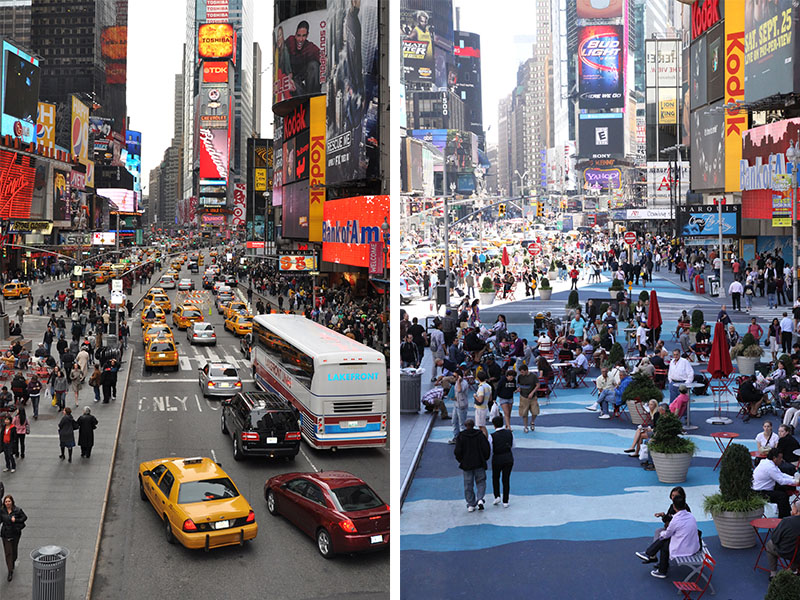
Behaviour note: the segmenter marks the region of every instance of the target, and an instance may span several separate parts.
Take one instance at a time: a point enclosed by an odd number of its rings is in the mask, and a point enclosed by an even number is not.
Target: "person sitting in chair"
[[[675,512],[667,526],[644,552],[636,552],[636,556],[642,559],[643,565],[658,562],[657,568],[650,572],[652,576],[658,578],[666,578],[671,558],[695,555],[701,548],[696,519],[688,510],[685,497],[674,493],[672,500]]]
[[[783,456],[777,448],[771,448],[768,453],[766,459],[760,462],[753,472],[753,490],[757,492],[771,503],[778,504],[778,517],[783,518],[789,516],[790,510],[788,491],[794,488],[786,487],[795,484],[794,478],[780,471],[779,466],[783,461]]]
[[[787,561],[792,559],[795,555],[795,550],[797,542],[800,537],[800,503],[795,503],[791,508],[791,516],[782,519],[778,525],[772,532],[765,546],[769,568],[769,579],[771,580],[777,573],[777,565],[779,557]],[[796,562],[789,566],[792,569],[797,569],[799,565],[797,561],[800,557],[796,557]]]
[[[766,399],[766,395],[755,386],[755,376],[751,376],[740,385],[738,398],[742,403],[746,404],[749,412],[743,417],[743,421],[746,422],[758,415],[758,411],[762,404]]]

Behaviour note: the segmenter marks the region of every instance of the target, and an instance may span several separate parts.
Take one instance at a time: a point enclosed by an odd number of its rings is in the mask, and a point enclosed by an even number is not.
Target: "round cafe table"
[[[760,569],[764,571],[769,571],[768,569],[760,566],[759,561],[762,554],[765,550],[765,545],[769,538],[770,532],[776,528],[781,521],[781,518],[762,518],[753,519],[750,523],[754,529],[760,544],[760,549],[753,570]],[[766,529],[763,539],[758,529]]]
[[[695,425],[691,425],[691,412],[692,396],[693,395],[689,394],[689,401],[686,407],[686,426],[683,428],[687,431],[691,431],[699,428]],[[700,383],[690,382],[692,383],[677,384],[678,386],[685,385],[690,391],[697,388],[705,387],[706,384]]]
[[[740,434],[733,432],[714,432],[709,435],[713,438],[721,453],[720,457],[713,468],[714,471],[718,467],[727,449],[735,438],[740,437]]]

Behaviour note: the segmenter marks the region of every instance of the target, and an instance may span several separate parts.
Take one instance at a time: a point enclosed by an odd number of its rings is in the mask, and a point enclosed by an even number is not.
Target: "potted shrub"
[[[575,309],[580,307],[580,303],[579,296],[577,290],[571,290],[569,294],[567,303],[565,308],[571,309]]]
[[[539,289],[540,299],[545,301],[550,300],[553,291],[548,278],[544,277],[540,280]]]
[[[691,324],[690,331],[695,333],[699,331],[704,322],[704,315],[702,311],[698,309],[692,311],[691,318]]]
[[[684,482],[696,447],[693,441],[680,436],[683,426],[677,415],[667,412],[660,417],[655,428],[652,440],[648,444],[650,454],[658,476],[658,480],[663,483],[677,483]]]
[[[800,579],[789,570],[780,570],[770,583],[764,600],[795,600],[800,597]]]
[[[764,352],[762,347],[751,333],[746,333],[737,344],[732,347],[730,351],[731,358],[736,360],[738,370],[741,375],[746,375],[751,376],[754,374],[755,366]],[[787,362],[791,364],[791,359]]]
[[[483,278],[481,286],[479,290],[480,303],[485,306],[492,305],[495,298],[496,292],[491,278],[487,276]]]
[[[624,289],[624,283],[622,280],[614,278],[612,281],[611,285],[609,289],[610,297],[612,299],[616,299],[618,293]]]
[[[623,393],[622,400],[626,402],[632,423],[637,424],[642,424],[642,419],[639,412],[634,405],[638,402],[643,404],[645,411],[649,400],[654,399],[660,402],[663,400],[663,392],[657,387],[652,379],[643,373],[636,373],[632,375],[632,380]]]
[[[554,260],[552,258],[549,267],[548,278],[552,280],[556,279],[558,273],[557,272],[557,268]]]
[[[619,361],[623,360],[625,355],[624,350],[622,346],[619,342],[615,342],[610,349],[606,363],[609,368],[613,368]]]
[[[752,548],[756,543],[756,534],[750,523],[753,519],[762,517],[766,500],[760,495],[752,490],[752,461],[749,451],[744,445],[733,443],[727,449],[721,461],[719,480],[720,492],[704,498],[704,511],[712,516],[718,533],[720,542],[723,547],[733,549]]]
[[[598,314],[599,320],[603,320],[602,319],[605,315],[609,305],[605,302],[600,304],[600,306]]]

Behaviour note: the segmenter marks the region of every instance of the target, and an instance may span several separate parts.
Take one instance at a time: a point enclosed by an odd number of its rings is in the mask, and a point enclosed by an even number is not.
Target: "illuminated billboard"
[[[229,162],[228,128],[220,129],[200,128],[198,133],[199,143],[199,176],[201,180],[220,180],[224,182],[228,181]]]
[[[230,64],[226,61],[207,61],[203,63],[203,83],[227,83],[229,78],[228,70]]]
[[[624,154],[624,129],[625,123],[623,113],[608,113],[604,114],[581,114],[579,122],[579,156],[585,158],[599,159],[608,158],[621,158]]]
[[[91,240],[92,245],[106,245],[111,246],[116,244],[116,232],[112,231],[107,232],[93,232]]]
[[[286,100],[325,93],[325,83],[327,79],[327,69],[326,65],[328,33],[327,10],[319,10],[295,16],[280,23],[273,31],[273,106]]]
[[[578,68],[580,109],[624,108],[624,44],[623,27],[615,25],[593,25],[578,28]]]
[[[100,188],[96,190],[97,195],[106,198],[114,205],[110,207],[112,211],[125,212],[135,212],[137,209],[137,194],[133,190],[118,188]]]
[[[233,57],[235,50],[235,38],[233,26],[229,23],[204,23],[199,26],[198,33],[198,53],[200,58],[217,59],[225,59]]]
[[[582,19],[600,19],[621,18],[623,15],[623,0],[577,0],[577,18]]]
[[[417,10],[401,7],[400,14],[404,79],[408,82],[414,82],[433,83],[435,76],[434,50],[433,39],[433,29],[431,25],[431,14],[423,10]]]
[[[724,57],[723,38],[724,26],[720,24],[709,30],[705,37],[706,48],[707,72],[707,101],[711,103],[723,97],[724,93]]]
[[[7,135],[21,139],[25,143],[34,142],[36,138],[38,102],[39,98],[40,75],[39,60],[21,50],[5,39],[2,44],[2,73],[3,77],[2,94],[2,115],[0,119],[0,135]]]
[[[724,137],[724,111],[721,110],[721,101],[692,113],[691,148],[691,186],[693,191],[716,189],[724,189],[725,144]]]
[[[745,91],[744,76],[745,72],[744,57],[745,0],[726,0],[725,37],[725,104],[731,104],[744,101]],[[725,115],[725,192],[739,191],[739,166],[742,156],[742,135],[747,126],[747,113],[743,111],[734,111],[726,110]]]
[[[792,0],[775,0],[768,2],[762,1],[745,2],[745,25],[744,48],[745,80],[745,101],[749,103],[778,94],[789,94],[795,92],[795,33],[797,13]]]
[[[326,201],[324,209],[323,234],[322,243],[322,260],[329,262],[359,267],[369,267],[369,243],[382,241],[381,225],[389,220],[389,196],[363,196]]]
[[[283,118],[283,137],[281,150],[282,156],[282,177],[283,185],[308,179],[309,175],[310,113],[310,106],[308,102],[304,102],[295,106],[291,113]]]
[[[378,167],[378,105],[379,101],[378,68],[379,62],[377,0],[362,0],[360,10],[354,14],[350,9],[350,2],[336,0],[328,3],[328,27],[329,31],[327,64],[328,74],[326,132],[326,179],[328,186],[356,180],[376,178]]]
[[[55,149],[55,129],[56,105],[54,104],[39,102],[38,104],[36,132],[37,140],[37,145],[50,150]]]
[[[690,97],[691,109],[694,110],[706,104],[707,104],[707,74],[706,51],[706,39],[703,37],[692,44],[691,48],[690,75]]]
[[[88,142],[89,120],[89,108],[74,96],[71,96],[72,103],[71,134],[71,146],[70,150],[71,154],[83,160],[88,160]]]
[[[0,219],[27,219],[31,217],[31,206],[36,175],[36,165],[33,157],[10,151],[0,150]]]

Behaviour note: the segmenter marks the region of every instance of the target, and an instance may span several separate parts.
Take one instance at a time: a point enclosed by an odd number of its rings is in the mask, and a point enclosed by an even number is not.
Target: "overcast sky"
[[[146,189],[149,183],[149,171],[160,163],[166,148],[170,145],[174,130],[174,76],[181,72],[185,26],[186,0],[137,0],[129,3],[127,84],[127,111],[130,118],[130,129],[142,132],[142,187]],[[264,68],[271,68],[272,1],[254,0],[254,41],[260,43]],[[271,70],[262,75],[262,136],[268,137],[271,131]]]
[[[496,143],[498,106],[500,99],[510,94],[516,83],[516,75],[518,66],[533,55],[532,45],[535,39],[535,2],[516,0],[503,0],[494,4],[497,9],[502,3],[502,10],[491,9],[492,3],[488,3],[484,0],[454,0],[454,6],[460,7],[460,30],[479,34],[481,38],[482,109],[484,130],[488,129],[487,140],[491,143]]]

